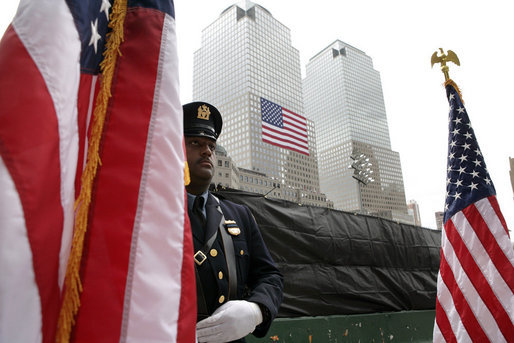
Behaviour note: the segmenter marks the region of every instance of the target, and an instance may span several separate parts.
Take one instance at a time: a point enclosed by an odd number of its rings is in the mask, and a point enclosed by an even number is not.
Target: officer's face
[[[214,175],[214,168],[216,159],[215,154],[216,142],[210,138],[200,137],[187,137],[186,135],[185,140],[187,158],[191,179],[191,186],[196,187],[206,186],[205,190],[207,189]]]

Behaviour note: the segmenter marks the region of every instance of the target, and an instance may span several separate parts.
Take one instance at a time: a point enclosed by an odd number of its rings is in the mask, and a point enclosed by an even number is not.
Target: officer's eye
[[[215,151],[216,145],[214,144],[210,144],[208,145],[210,150],[213,151]]]
[[[189,140],[189,144],[193,146],[197,146],[199,145],[199,141],[195,140],[191,140],[190,142]]]

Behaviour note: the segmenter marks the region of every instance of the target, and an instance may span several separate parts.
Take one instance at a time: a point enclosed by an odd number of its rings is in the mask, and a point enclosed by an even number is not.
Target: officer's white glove
[[[261,323],[263,319],[259,306],[255,303],[242,300],[233,300],[228,302],[221,306],[209,317],[197,323],[196,331],[198,342],[219,343],[229,342],[244,337],[254,331],[255,327]]]

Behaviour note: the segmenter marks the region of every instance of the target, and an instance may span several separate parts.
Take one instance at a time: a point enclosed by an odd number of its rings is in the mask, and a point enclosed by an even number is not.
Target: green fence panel
[[[344,315],[317,317],[281,318],[274,320],[266,337],[259,339],[250,334],[246,339],[248,343],[269,342],[292,343],[329,343],[352,342],[432,342],[432,338],[435,315],[435,310],[427,310],[425,311],[410,311],[379,313],[360,315]]]

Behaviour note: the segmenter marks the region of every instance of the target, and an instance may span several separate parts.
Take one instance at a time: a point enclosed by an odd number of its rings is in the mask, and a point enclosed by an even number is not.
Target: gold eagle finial
[[[445,64],[448,62],[452,62],[459,66],[460,66],[460,62],[457,56],[452,50],[448,50],[446,54],[444,52],[442,48],[439,48],[441,55],[438,55],[438,51],[436,51],[432,54],[431,61],[432,68],[434,64],[439,63],[441,64],[441,69],[445,77],[445,81],[449,80],[450,79],[449,74],[449,67]]]

